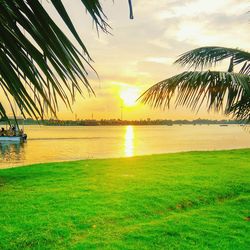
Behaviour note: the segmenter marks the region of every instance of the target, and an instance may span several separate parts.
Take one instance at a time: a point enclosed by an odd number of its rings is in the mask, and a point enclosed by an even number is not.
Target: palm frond
[[[0,103],[0,121],[8,121],[7,115],[3,106],[1,102]]]
[[[250,68],[250,53],[239,49],[235,49],[222,47],[202,47],[187,52],[181,55],[175,62],[183,66],[187,65],[191,67],[196,68],[200,67],[201,68],[214,66],[220,61],[230,58],[232,58],[233,66],[243,63],[246,65],[244,66]]]
[[[165,108],[170,106],[170,101],[175,97],[175,101],[176,105],[185,106],[194,110],[199,110],[202,104],[206,101],[208,110],[213,109],[217,111],[222,110],[226,113],[232,114],[239,119],[249,119],[250,112],[243,112],[240,106],[242,102],[246,103],[250,101],[250,76],[243,74],[230,72],[208,71],[203,72],[195,71],[191,71],[189,72],[185,72],[167,79],[156,84],[147,90],[139,99],[144,103],[149,104],[155,108],[161,107]]]
[[[83,85],[89,94],[94,93],[87,79],[88,69],[94,70],[90,63],[91,58],[84,44],[80,38],[61,0],[52,0],[53,5],[75,38],[82,51],[84,51],[84,55],[73,44],[56,24],[43,7],[38,0],[0,0],[0,86],[2,91],[9,101],[10,107],[12,106],[12,100],[13,98],[19,107],[19,111],[24,115],[28,115],[37,118],[43,118],[44,113],[49,112],[55,116],[58,109],[58,97],[62,100],[68,108],[70,107],[76,93],[83,94]],[[96,24],[96,26],[105,32],[108,32],[108,25],[99,0],[80,0]],[[1,105],[0,110],[0,117],[6,116],[6,108]]]
[[[244,93],[238,102],[237,102],[233,105],[227,110],[227,114],[231,115],[235,118],[239,120],[245,120],[248,124],[250,121],[250,100],[249,95],[245,94]]]
[[[128,0],[129,8],[130,15],[130,19],[134,19],[133,9],[132,4],[132,0]]]

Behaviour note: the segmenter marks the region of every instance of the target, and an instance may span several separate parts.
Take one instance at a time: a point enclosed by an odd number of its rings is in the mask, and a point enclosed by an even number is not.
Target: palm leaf
[[[235,49],[222,47],[202,47],[187,52],[183,54],[177,59],[175,63],[177,63],[183,66],[190,65],[188,66],[196,68],[201,67],[201,68],[214,66],[219,62],[226,59],[231,58],[232,58],[233,66],[243,63],[244,63],[244,65],[242,69],[244,68],[248,70],[247,72],[249,73],[250,63],[250,53],[239,49]]]
[[[250,76],[243,74],[230,72],[208,71],[203,72],[195,71],[190,72],[185,72],[167,79],[156,84],[147,90],[140,98],[143,103],[147,103],[156,108],[161,107],[165,108],[169,107],[171,99],[176,97],[175,101],[176,105],[185,106],[198,111],[203,103],[206,102],[208,110],[213,109],[217,111],[222,110],[228,114],[232,114],[239,119],[250,119],[250,114],[249,109],[244,113],[240,104],[248,105],[250,100]]]
[[[0,0],[0,84],[1,94],[5,95],[13,112],[13,98],[19,107],[19,110],[24,116],[28,115],[36,118],[43,118],[44,114],[50,113],[55,117],[58,110],[58,99],[61,99],[67,107],[71,107],[77,92],[83,95],[83,86],[86,89],[88,94],[94,94],[93,90],[88,82],[87,77],[89,70],[94,70],[90,63],[91,59],[86,47],[82,41],[73,24],[61,0],[51,0],[52,4],[74,37],[80,49],[77,49],[60,28],[56,24],[43,7],[38,0]],[[99,0],[79,0],[83,5],[95,23],[97,28],[107,33],[109,28],[106,18]],[[6,108],[1,103],[0,108],[0,117],[7,117],[6,112]],[[132,14],[132,3],[129,8]]]
[[[133,13],[132,0],[128,0],[129,6],[130,15],[130,19],[133,19],[134,17]]]

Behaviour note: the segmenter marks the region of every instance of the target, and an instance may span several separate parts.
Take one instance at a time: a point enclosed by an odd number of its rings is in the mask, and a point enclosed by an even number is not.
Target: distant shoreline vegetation
[[[226,125],[232,124],[236,124],[240,125],[243,124],[243,121],[229,120],[212,120],[206,119],[184,120],[175,120],[159,119],[153,120],[149,119],[141,120],[128,120],[112,119],[90,120],[92,119],[78,120],[60,120],[56,119],[38,120],[39,121],[29,118],[19,122],[19,124],[29,125],[33,125],[56,126],[113,126],[134,125],[138,126],[149,125],[164,125],[168,126],[177,125],[201,125],[228,124]],[[6,125],[4,121],[0,121],[0,126]],[[14,124],[14,120],[10,122]]]

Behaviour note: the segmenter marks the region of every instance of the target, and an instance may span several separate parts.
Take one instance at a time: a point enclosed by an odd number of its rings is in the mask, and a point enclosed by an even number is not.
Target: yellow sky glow
[[[210,1],[204,0],[188,0],[184,2],[180,0],[173,1],[165,0],[158,1],[138,0],[133,2],[135,18],[133,21],[128,18],[128,8],[127,1],[102,1],[104,11],[108,17],[108,21],[112,28],[111,35],[100,32],[98,36],[90,17],[86,15],[79,1],[63,1],[79,34],[84,42],[91,56],[96,61],[92,65],[98,73],[99,79],[90,68],[88,77],[97,97],[85,95],[85,99],[78,95],[72,112],[61,104],[58,115],[59,119],[74,119],[76,113],[79,119],[109,119],[120,118],[121,103],[125,108],[125,119],[195,119],[199,118],[214,119],[221,119],[226,118],[218,113],[208,113],[204,106],[198,114],[189,109],[178,107],[176,110],[173,102],[169,110],[153,109],[149,106],[136,102],[137,98],[145,91],[154,84],[181,72],[185,69],[173,63],[180,54],[201,46],[220,46],[244,49],[250,52],[249,37],[249,14],[246,14],[249,9],[249,0],[214,0]],[[50,1],[43,1],[43,5],[55,19],[59,26],[65,30],[66,35],[71,35],[59,20]],[[228,65],[221,64],[218,69],[227,69]]]

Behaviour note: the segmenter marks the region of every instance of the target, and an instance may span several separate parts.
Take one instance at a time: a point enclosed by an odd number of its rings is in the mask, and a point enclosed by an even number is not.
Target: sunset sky
[[[76,114],[79,119],[91,118],[93,113],[94,119],[107,118],[120,118],[121,106],[123,106],[123,119],[143,119],[147,118],[156,119],[195,119],[199,117],[204,118],[219,119],[224,117],[220,114],[208,113],[204,109],[197,114],[183,108],[173,108],[164,111],[152,109],[148,106],[140,104],[134,105],[134,100],[150,86],[183,70],[182,68],[172,64],[179,54],[201,46],[222,46],[250,50],[249,41],[249,22],[250,16],[246,13],[249,9],[249,0],[172,0],[159,0],[155,1],[143,0],[133,0],[135,20],[129,20],[128,5],[127,0],[110,0],[102,1],[104,10],[108,17],[108,22],[112,28],[112,36],[100,32],[99,37],[90,18],[86,13],[79,0],[65,0],[64,2],[70,13],[77,29],[95,62],[93,65],[99,74],[100,80],[91,72],[89,78],[97,97],[89,97],[86,93],[86,98],[78,97],[73,107],[74,113],[62,107],[59,113],[59,118],[66,119],[74,119]],[[49,2],[43,1],[44,5],[57,21],[57,16]],[[58,24],[62,27],[60,20]],[[223,64],[219,68],[223,69]],[[67,30],[63,28],[67,34]]]

